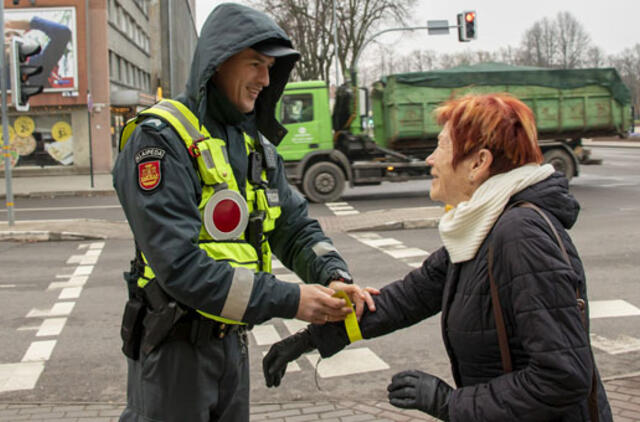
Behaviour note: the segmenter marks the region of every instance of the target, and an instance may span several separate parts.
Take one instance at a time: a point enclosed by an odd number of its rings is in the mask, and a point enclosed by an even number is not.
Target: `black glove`
[[[315,348],[311,340],[311,335],[307,328],[272,345],[269,351],[263,359],[263,371],[267,387],[279,386],[281,380],[285,373],[286,369],[288,363],[295,360],[303,354],[312,350]]]
[[[391,404],[397,407],[411,409],[418,409],[444,421],[449,421],[448,404],[453,388],[437,377],[417,370],[411,370],[398,373],[392,377],[392,381],[387,388],[389,393],[388,397]]]

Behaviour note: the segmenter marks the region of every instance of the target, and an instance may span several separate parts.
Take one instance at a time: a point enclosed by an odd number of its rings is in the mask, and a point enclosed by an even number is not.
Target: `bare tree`
[[[584,63],[586,67],[594,67],[592,68],[602,67],[606,65],[606,57],[603,50],[600,47],[594,46],[587,50],[585,57],[585,61]]]
[[[265,0],[257,3],[269,14],[273,16],[275,20],[293,40],[295,47],[301,52],[301,59],[295,69],[294,79],[309,80],[319,79],[328,80],[335,48],[332,35],[333,19],[332,2],[324,0]]]
[[[582,67],[588,60],[587,52],[592,47],[590,37],[580,22],[570,12],[559,12],[554,19],[544,18],[534,23],[530,29],[526,30],[521,42],[517,61],[521,64],[534,66],[562,68],[568,69]]]
[[[620,54],[611,56],[609,58],[611,65],[617,69],[622,79],[630,90],[637,118],[640,112],[640,43],[633,46],[622,51]]]
[[[568,12],[559,12],[555,20],[558,36],[558,40],[559,66],[564,69],[568,69],[581,67],[586,60],[586,53],[591,46],[591,42],[590,37],[580,22],[572,15]]]
[[[544,67],[551,67],[555,64],[558,47],[558,39],[557,30],[553,22],[546,17],[541,20],[536,22],[530,29],[526,30],[522,40],[519,56],[519,60],[521,64]]]
[[[253,5],[264,10],[268,14],[289,34],[302,57],[297,67],[297,77],[304,80],[315,79],[329,80],[329,73],[335,50],[333,35],[333,2],[328,0],[252,0]],[[338,38],[338,58],[341,71],[346,75],[353,68],[363,46],[371,35],[384,24],[407,26],[410,10],[417,0],[335,0]]]

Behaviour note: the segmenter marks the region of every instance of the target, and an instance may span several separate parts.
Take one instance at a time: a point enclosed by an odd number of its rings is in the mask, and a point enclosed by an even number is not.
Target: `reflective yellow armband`
[[[355,309],[349,314],[348,314],[345,320],[345,328],[351,344],[355,342],[363,339],[359,326],[356,314]],[[352,302],[350,300],[346,292],[342,290],[336,292],[333,296],[335,297],[344,299],[346,301],[346,305],[353,308]]]

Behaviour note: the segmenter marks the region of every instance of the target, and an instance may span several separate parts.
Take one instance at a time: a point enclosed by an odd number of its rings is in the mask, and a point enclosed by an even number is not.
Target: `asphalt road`
[[[18,382],[0,383],[0,401],[124,401],[126,362],[120,352],[119,325],[126,294],[121,274],[127,267],[133,251],[132,242],[125,240],[107,240],[103,242],[0,243],[0,373],[0,377],[17,368],[25,371]],[[583,206],[580,220],[570,232],[582,256],[588,277],[590,301],[597,302],[605,316],[592,319],[596,358],[603,377],[640,371],[640,315],[611,316],[640,308],[640,292],[637,288],[637,258],[640,254],[640,232],[637,220],[640,209],[640,176],[637,170],[640,150],[598,148],[593,155],[604,159],[604,165],[583,167],[583,174],[571,182],[571,189]],[[252,400],[257,401],[330,398],[341,399],[357,394],[365,399],[384,399],[386,386],[394,373],[403,369],[420,368],[450,380],[448,363],[440,337],[439,320],[438,316],[386,337],[351,345],[337,361],[321,361],[314,376],[316,359],[312,356],[301,357],[277,390],[267,390],[261,377],[261,358],[271,342],[296,331],[300,325],[282,320],[273,320],[255,328],[250,338],[252,374]],[[441,244],[436,229],[368,233],[336,233],[332,239],[347,260],[358,284],[379,287],[404,275]],[[425,192],[428,181],[349,189],[339,205],[311,205],[311,215],[326,215],[401,207],[430,205]],[[20,200],[16,207],[17,219],[95,218],[125,219],[114,197]],[[285,269],[275,269],[281,278],[294,281],[295,277]],[[33,363],[43,356],[47,357],[41,367]]]

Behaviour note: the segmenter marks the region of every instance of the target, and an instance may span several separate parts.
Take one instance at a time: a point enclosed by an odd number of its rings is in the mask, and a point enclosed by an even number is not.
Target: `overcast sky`
[[[523,32],[544,17],[554,17],[558,12],[568,11],[579,20],[590,35],[594,44],[602,48],[607,55],[617,53],[640,42],[640,28],[637,22],[640,12],[640,0],[538,0],[530,1],[508,0],[418,0],[413,25],[418,26],[425,25],[427,20],[447,19],[452,26],[455,22],[457,13],[466,10],[477,10],[477,40],[467,43],[459,43],[454,29],[449,35],[428,36],[427,31],[403,32],[394,32],[382,35],[375,40],[383,44],[397,46],[401,53],[407,53],[415,49],[431,49],[441,53],[462,51],[466,49],[492,51],[507,45],[515,46],[519,45]],[[196,14],[198,30],[212,9],[223,1],[207,0],[196,0]],[[374,46],[369,46],[366,50],[375,50]]]

